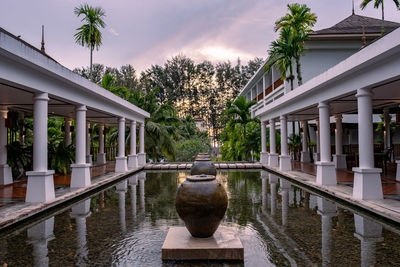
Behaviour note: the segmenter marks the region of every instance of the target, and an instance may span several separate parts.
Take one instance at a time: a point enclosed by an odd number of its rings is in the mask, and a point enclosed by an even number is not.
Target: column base
[[[127,165],[127,157],[116,157],[115,172],[119,173],[124,172],[126,172],[128,170]]]
[[[396,170],[396,180],[400,180],[400,160],[396,160],[397,167]]]
[[[260,152],[260,163],[264,166],[268,165],[268,152]]]
[[[71,174],[71,180],[70,187],[73,188],[83,188],[88,186],[91,184],[90,173],[90,164],[86,163],[87,164],[71,164],[72,173]]]
[[[291,171],[292,169],[290,156],[288,155],[283,155],[279,156],[279,166],[281,171]]]
[[[368,200],[376,200],[383,199],[383,195],[381,179],[381,174],[382,170],[378,168],[360,169],[362,168],[353,168],[354,178],[353,197],[357,199]]]
[[[32,171],[25,173],[28,177],[28,181],[25,201],[31,203],[37,203],[46,202],[54,199],[55,197],[54,182],[53,178],[54,170],[50,170],[46,171]]]
[[[106,154],[104,153],[98,153],[97,155],[97,159],[96,163],[99,164],[105,164],[106,162]]]
[[[13,181],[11,167],[7,165],[9,164],[3,164],[5,165],[0,165],[0,185],[4,185],[13,183]]]
[[[301,154],[301,162],[311,162],[310,152],[306,152],[302,151]]]
[[[317,169],[317,176],[316,180],[317,184],[324,185],[333,185],[337,184],[336,173],[335,166],[333,162],[318,162],[316,163]]]
[[[128,155],[128,169],[133,169],[138,167],[138,156],[136,155]]]
[[[139,153],[137,154],[138,158],[138,166],[142,166],[146,165],[146,153]]]
[[[316,152],[312,154],[314,155],[313,156],[314,162],[316,162],[320,161],[320,153]]]
[[[338,169],[347,169],[346,155],[344,154],[335,154],[334,156],[333,154],[333,158],[335,165],[335,167]]]
[[[86,155],[86,163],[91,164],[93,164],[93,159],[92,155]]]
[[[279,155],[277,154],[271,154],[270,152],[268,159],[269,157],[268,165],[271,167],[278,167],[279,165]]]

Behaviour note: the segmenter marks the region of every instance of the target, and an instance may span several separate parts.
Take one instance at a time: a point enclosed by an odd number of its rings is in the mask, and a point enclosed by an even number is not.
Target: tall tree
[[[88,4],[84,4],[74,9],[74,13],[79,17],[82,15],[84,16],[81,20],[81,22],[85,22],[82,26],[77,29],[78,32],[74,35],[76,43],[80,44],[80,45],[89,47],[90,51],[90,77],[92,73],[92,67],[93,51],[95,47],[98,50],[102,43],[102,35],[99,28],[105,28],[106,24],[103,20],[105,16],[105,12],[102,8],[89,6]]]
[[[384,0],[363,0],[360,6],[363,11],[369,3],[374,2],[374,8],[377,8],[381,7],[382,19],[381,33],[382,35],[385,33],[384,22]],[[400,4],[399,0],[393,0],[394,3],[398,10],[400,10]]]
[[[291,41],[293,42],[292,47],[294,53],[293,57],[296,63],[296,70],[298,82],[298,86],[302,84],[302,80],[300,62],[300,57],[304,51],[304,43],[308,38],[308,33],[312,32],[312,28],[315,24],[317,20],[317,14],[311,13],[311,9],[306,6],[308,5],[295,3],[296,4],[288,4],[288,13],[275,22],[275,31],[282,29],[291,29],[290,33],[293,35]]]

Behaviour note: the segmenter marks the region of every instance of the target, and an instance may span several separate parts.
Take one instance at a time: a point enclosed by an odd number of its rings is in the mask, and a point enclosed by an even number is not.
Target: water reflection
[[[245,248],[245,266],[251,266],[382,266],[400,266],[399,229],[388,225],[379,223],[373,218],[360,215],[350,208],[316,195],[293,185],[289,181],[275,175],[263,172],[219,172],[219,178],[226,186],[229,197],[229,206],[222,225],[236,228]],[[28,229],[22,227],[13,233],[0,236],[0,265],[6,263],[10,266],[135,266],[191,266],[191,263],[179,262],[162,262],[160,258],[160,249],[169,227],[182,224],[176,213],[174,203],[177,187],[183,176],[177,172],[165,173],[141,173],[131,176],[106,190],[95,195],[91,198],[78,203],[54,216]],[[195,266],[242,266],[242,264],[198,262]]]
[[[90,216],[91,212],[90,211],[90,199],[87,199],[72,206],[71,217],[75,219],[76,223],[77,233],[77,248],[76,254],[78,259],[76,264],[79,266],[84,266],[87,261],[88,252],[86,235],[87,236],[86,222],[86,218]]]
[[[28,229],[27,232],[28,243],[32,245],[33,249],[33,266],[44,267],[49,265],[48,247],[48,243],[55,238],[53,233],[54,227],[54,217],[45,220]]]

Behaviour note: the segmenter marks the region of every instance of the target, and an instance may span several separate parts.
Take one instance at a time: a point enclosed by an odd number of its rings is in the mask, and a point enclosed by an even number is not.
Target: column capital
[[[360,97],[369,96],[367,97],[372,97],[373,95],[372,89],[368,88],[361,88],[357,90],[357,94],[355,95],[357,98]]]
[[[275,123],[275,119],[269,119],[269,122],[270,124]]]
[[[280,118],[280,120],[287,120],[287,115],[281,115]]]
[[[329,108],[329,103],[327,101],[323,101],[318,103],[318,107],[319,109],[322,108]]]
[[[136,127],[137,122],[134,120],[133,120],[129,123],[131,123],[131,125]]]
[[[141,123],[140,122],[140,127],[144,127],[145,126],[144,123],[145,122]]]
[[[77,105],[75,108],[76,111],[87,111],[86,105]],[[71,118],[68,118],[68,120],[71,120]]]
[[[123,117],[121,117],[117,120],[120,122],[125,122],[125,118]]]
[[[39,92],[41,93],[36,93],[33,98],[34,98],[35,102],[37,100],[45,101],[49,101],[48,93],[47,93]]]
[[[343,118],[342,114],[335,114],[334,117],[335,121],[336,121],[340,120],[340,122]]]

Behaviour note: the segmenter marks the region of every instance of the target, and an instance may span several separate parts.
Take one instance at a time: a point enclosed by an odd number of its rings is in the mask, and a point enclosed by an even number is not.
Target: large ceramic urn
[[[193,237],[205,238],[212,236],[217,229],[227,209],[228,200],[226,192],[223,186],[217,181],[215,176],[207,175],[194,175],[188,177],[178,188],[176,199],[176,209],[180,217],[185,223],[186,227]]]
[[[215,176],[217,171],[215,166],[211,160],[209,155],[206,153],[201,153],[196,156],[195,160],[192,165],[190,173],[192,175],[199,175],[203,174],[207,175],[211,175]]]

